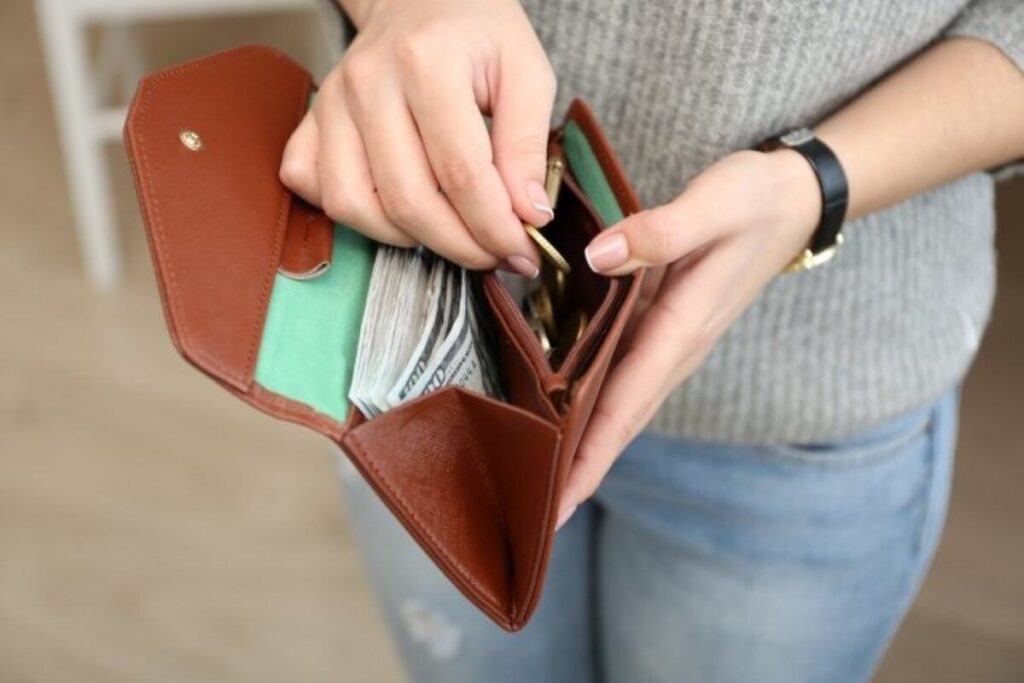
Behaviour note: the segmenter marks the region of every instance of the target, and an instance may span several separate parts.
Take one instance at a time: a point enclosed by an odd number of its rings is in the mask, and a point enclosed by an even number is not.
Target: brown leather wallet
[[[310,74],[287,57],[267,47],[247,45],[148,75],[140,82],[127,118],[125,138],[167,323],[176,348],[189,362],[234,394],[266,413],[313,428],[338,444],[412,536],[459,589],[502,628],[513,631],[523,627],[537,606],[552,545],[561,490],[619,339],[638,296],[641,274],[611,279],[594,274],[584,262],[583,249],[608,221],[582,186],[601,182],[622,215],[638,211],[638,201],[592,113],[580,100],[572,103],[563,124],[551,132],[550,147],[559,151],[567,125],[584,136],[599,177],[579,178],[570,164],[554,221],[544,229],[545,236],[567,257],[573,267],[565,290],[589,313],[590,324],[556,369],[549,363],[521,311],[494,273],[476,273],[490,315],[506,394],[504,402],[449,386],[366,421],[354,407],[343,421],[262,385],[254,378],[268,306],[279,272],[294,278],[315,278],[330,264],[333,224],[320,210],[295,197],[279,181],[278,170],[285,143],[303,116],[314,88]]]

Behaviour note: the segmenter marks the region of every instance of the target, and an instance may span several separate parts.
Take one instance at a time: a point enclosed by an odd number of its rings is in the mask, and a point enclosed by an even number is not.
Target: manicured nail
[[[508,257],[507,261],[514,271],[524,277],[530,279],[535,279],[539,274],[539,267],[535,264],[525,257],[518,255],[513,255]]]
[[[629,257],[627,239],[620,233],[615,233],[608,235],[602,235],[596,238],[585,250],[585,257],[590,268],[597,273],[612,270],[626,263]]]
[[[527,182],[526,191],[532,205],[537,210],[548,214],[549,220],[554,218],[554,211],[550,204],[546,191],[543,185],[535,180],[532,180]]]
[[[565,524],[578,507],[577,503],[570,506],[562,509],[556,523],[556,531],[560,529]]]

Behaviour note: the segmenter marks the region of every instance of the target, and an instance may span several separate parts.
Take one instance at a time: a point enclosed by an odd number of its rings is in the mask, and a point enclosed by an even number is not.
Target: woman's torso
[[[813,441],[834,438],[924,404],[961,377],[972,358],[990,310],[994,283],[992,188],[988,176],[975,174],[852,224],[840,256],[821,270],[776,280],[721,341],[701,370],[670,397],[653,422],[658,431],[730,441]],[[588,0],[524,0],[524,5],[559,77],[556,123],[572,98],[582,97],[593,107],[646,206],[664,203],[676,196],[689,180],[718,158],[789,129],[817,122],[936,39],[967,3],[961,0],[898,3],[880,0],[841,3]]]

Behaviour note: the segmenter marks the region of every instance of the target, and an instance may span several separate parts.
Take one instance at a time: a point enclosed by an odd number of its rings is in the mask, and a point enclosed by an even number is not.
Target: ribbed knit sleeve
[[[1024,0],[975,0],[968,5],[947,29],[946,35],[977,38],[996,46],[1024,72]]]
[[[945,31],[945,35],[951,37],[967,37],[979,39],[994,45],[1020,68],[1024,77],[1024,0],[975,0],[968,5]],[[1013,175],[1024,173],[1024,157],[1016,161],[990,170],[997,179],[1003,179]]]

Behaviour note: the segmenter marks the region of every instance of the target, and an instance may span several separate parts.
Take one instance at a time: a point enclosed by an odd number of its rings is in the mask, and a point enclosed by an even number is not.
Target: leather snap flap
[[[309,280],[323,275],[331,265],[333,242],[335,231],[333,222],[318,208],[307,203],[298,197],[293,197],[278,270],[282,275],[299,280]]]
[[[292,197],[277,177],[285,143],[303,115],[311,87],[310,75],[292,60],[268,47],[246,47],[230,50],[152,74],[141,81],[131,105],[125,127],[125,137],[171,335],[182,354],[200,369],[238,390],[247,391],[251,385],[267,305],[289,223],[306,221],[305,215],[291,217]],[[315,268],[323,247],[320,235],[316,248],[300,249],[294,263]]]

